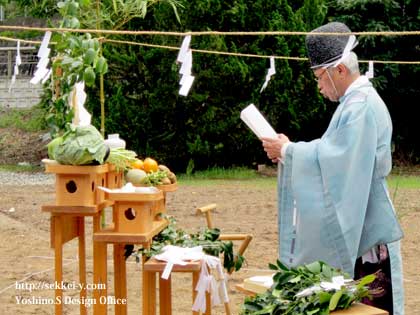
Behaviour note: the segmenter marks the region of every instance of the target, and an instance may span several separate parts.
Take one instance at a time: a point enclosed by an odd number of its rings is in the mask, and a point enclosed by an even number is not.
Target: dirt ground
[[[49,245],[49,214],[41,212],[41,205],[54,201],[54,185],[24,186],[12,186],[0,185],[0,261],[1,265],[0,284],[0,314],[54,314],[53,305],[38,305],[18,304],[19,296],[31,299],[53,298],[54,290],[44,287],[54,283],[54,254]],[[215,181],[214,184],[195,187],[180,184],[179,190],[168,195],[168,213],[176,218],[180,227],[192,232],[205,225],[204,218],[195,216],[195,208],[210,203],[218,203],[217,212],[214,218],[216,225],[225,233],[251,233],[254,237],[245,254],[247,262],[243,269],[233,274],[228,282],[232,313],[237,315],[244,296],[235,289],[235,284],[240,283],[243,278],[256,274],[260,271],[266,269],[269,262],[274,262],[277,255],[277,240],[276,189],[270,186],[252,187],[245,181]],[[420,297],[418,291],[420,280],[420,270],[418,245],[420,238],[420,190],[400,189],[395,200],[405,234],[403,242],[404,275],[406,315],[420,315]],[[173,315],[191,314],[191,276],[176,274],[173,277]],[[127,262],[128,290],[128,314],[141,314],[141,268],[131,257]],[[65,245],[64,256],[64,279],[71,284],[77,282],[77,242],[73,240]],[[86,218],[88,283],[92,284],[92,241],[91,218]],[[112,248],[108,246],[108,295],[113,295],[113,279]],[[65,314],[79,314],[78,306],[65,304]],[[69,288],[64,295],[76,297],[78,293],[76,289]],[[213,314],[224,314],[224,308],[220,306],[213,309]],[[28,286],[24,288],[16,285],[17,280]],[[35,286],[32,291],[27,290],[30,283]],[[113,306],[109,306],[109,314],[114,312]]]

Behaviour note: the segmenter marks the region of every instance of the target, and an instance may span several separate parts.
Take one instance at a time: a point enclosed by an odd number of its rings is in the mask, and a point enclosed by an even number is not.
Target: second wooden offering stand
[[[113,244],[114,248],[114,278],[115,304],[115,314],[122,315],[127,313],[127,304],[117,302],[127,300],[126,264],[124,254],[124,248],[126,244],[137,244],[149,249],[153,237],[162,231],[168,224],[168,220],[157,220],[155,215],[156,203],[163,201],[163,192],[159,190],[153,193],[106,193],[106,198],[114,202],[113,209],[113,224],[100,231],[96,231],[93,238],[95,244],[103,244],[106,250],[106,244]],[[151,276],[149,273],[145,272],[143,267],[143,282],[142,286],[143,292],[143,314],[153,314],[155,307],[149,300],[149,296],[154,296],[156,288]],[[105,267],[97,271],[102,279],[106,276],[106,252],[105,255],[96,258],[102,262],[101,265]],[[106,305],[103,305],[98,314],[106,314]],[[101,295],[97,298],[101,299]]]

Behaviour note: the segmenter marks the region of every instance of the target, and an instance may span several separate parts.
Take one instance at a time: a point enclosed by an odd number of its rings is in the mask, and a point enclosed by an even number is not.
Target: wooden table
[[[331,312],[331,314],[338,315],[388,315],[390,314],[386,311],[367,305],[359,303],[356,303],[349,308],[350,309],[343,310],[339,310]],[[251,296],[255,295],[255,292],[248,290],[244,288],[243,284],[237,284],[235,287],[237,290],[249,296]]]
[[[162,220],[158,221],[154,221],[152,230],[145,233],[123,233],[114,231],[114,226],[112,223],[106,228],[94,233],[93,240],[96,245],[104,249],[104,253],[97,259],[99,267],[93,274],[100,279],[106,279],[107,270],[106,269],[106,244],[113,244],[114,248],[114,284],[115,298],[121,301],[127,299],[126,262],[124,255],[124,248],[126,244],[134,244],[141,245],[146,248],[150,247],[153,236],[159,233],[168,226],[168,220]],[[143,265],[142,273],[143,277],[142,289],[143,295],[143,307],[142,314],[147,315],[155,314],[155,295],[156,287],[155,280],[150,273],[146,272]],[[127,315],[127,304],[115,304],[115,315]],[[106,303],[103,309],[98,309],[99,311],[93,313],[101,315],[106,314]],[[102,295],[95,297],[99,300],[107,292],[98,292]],[[145,263],[145,259],[143,255],[143,264]]]
[[[167,279],[162,279],[161,276],[163,271],[166,266],[166,262],[156,260],[155,258],[150,258],[143,266],[143,270],[148,276],[150,282],[155,284],[157,274],[159,277],[159,295],[160,315],[172,315],[172,304],[171,281],[171,276]],[[191,261],[184,265],[174,265],[172,271],[173,272],[188,272],[192,273],[192,301],[194,302],[196,295],[195,287],[197,285],[201,269],[201,260],[196,261]],[[152,298],[148,298],[149,309],[153,311],[146,314],[150,315],[154,315],[156,309],[155,305],[156,301]],[[211,306],[210,295],[206,292],[206,315],[211,315]],[[192,314],[196,315],[200,314],[197,312],[192,312]],[[146,295],[145,291],[142,293]]]

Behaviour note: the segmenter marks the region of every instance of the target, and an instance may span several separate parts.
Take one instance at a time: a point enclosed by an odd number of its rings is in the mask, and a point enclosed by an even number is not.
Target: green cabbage
[[[70,165],[83,165],[99,163],[99,164],[103,164],[108,149],[100,132],[94,127],[90,125],[88,126],[80,126],[70,125],[68,130],[61,137],[53,139],[48,145],[48,153],[50,158],[55,160],[61,164]]]

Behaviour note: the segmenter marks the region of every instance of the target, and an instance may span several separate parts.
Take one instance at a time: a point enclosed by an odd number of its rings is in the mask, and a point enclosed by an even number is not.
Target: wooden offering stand
[[[158,188],[158,189],[163,192],[163,197],[162,199],[157,201],[154,206],[153,209],[153,214],[155,218],[155,220],[160,220],[160,214],[165,214],[166,212],[166,196],[168,192],[175,192],[178,188],[178,184],[176,183],[172,183],[174,184],[158,185],[154,187]]]
[[[114,202],[113,209],[113,224],[100,231],[94,232],[94,244],[105,244],[105,251],[106,249],[106,244],[113,244],[114,248],[114,283],[115,299],[118,301],[126,301],[127,295],[126,264],[124,254],[124,246],[127,244],[137,244],[149,248],[153,237],[162,231],[168,224],[168,220],[155,220],[154,210],[156,207],[156,203],[163,200],[164,196],[162,191],[158,190],[153,193],[138,193],[106,192],[106,198]],[[152,280],[150,274],[146,273],[143,267],[143,314],[152,314],[153,307],[149,300],[155,295],[156,285]],[[127,314],[127,303],[115,303],[115,314]],[[106,314],[106,305],[98,305],[98,314]],[[96,271],[100,273],[100,278],[106,277],[106,268]],[[106,266],[106,251],[105,255],[98,257],[98,260],[103,261],[102,265]],[[145,260],[143,257],[143,264]]]
[[[58,164],[54,161],[45,161],[46,173],[56,173],[56,179],[55,187],[56,195],[55,204],[42,205],[42,211],[51,212],[51,245],[54,249],[55,255],[55,283],[58,284],[55,289],[55,297],[63,302],[63,293],[61,284],[63,283],[63,248],[64,244],[78,236],[79,258],[79,280],[82,287],[80,294],[80,300],[87,299],[86,284],[86,260],[85,237],[85,224],[84,220],[85,216],[93,216],[93,227],[94,231],[100,230],[100,217],[102,210],[113,203],[105,200],[103,192],[97,189],[98,186],[106,186],[107,182],[107,175],[109,168],[107,164],[95,166],[80,166],[62,165]],[[63,313],[63,303],[55,303],[55,314],[59,315]],[[87,314],[87,310],[84,304],[80,304],[80,314]],[[104,249],[94,245],[94,256]],[[94,283],[101,283],[105,279],[94,279]],[[97,264],[94,260],[94,269],[98,268]]]

